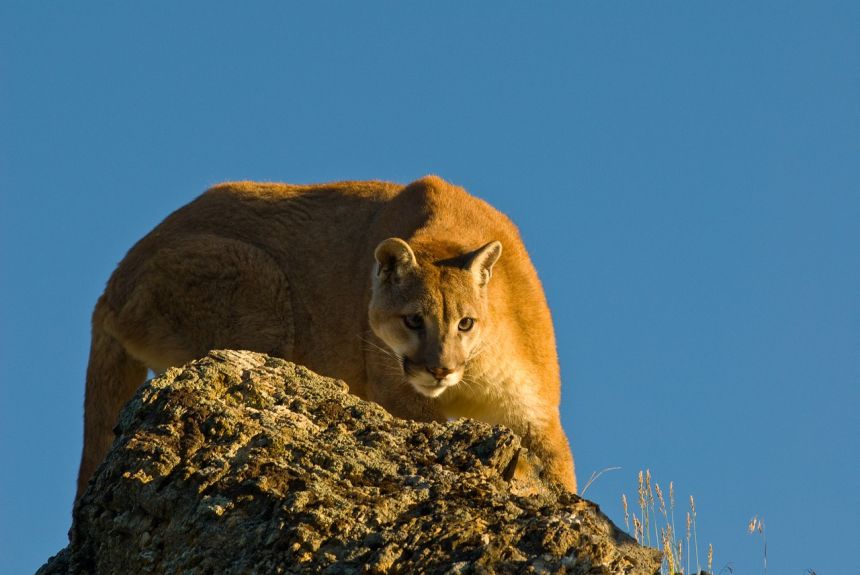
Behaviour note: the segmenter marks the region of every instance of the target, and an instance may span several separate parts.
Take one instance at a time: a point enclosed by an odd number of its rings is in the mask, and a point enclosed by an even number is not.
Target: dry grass
[[[748,525],[748,533],[753,534],[757,532],[761,535],[763,546],[763,573],[766,575],[767,571],[767,544],[765,528],[763,518],[759,519],[759,516],[754,516],[750,521]]]
[[[697,511],[694,497],[689,495],[689,508],[685,513],[684,534],[677,534],[675,527],[675,491],[673,482],[669,482],[668,499],[658,483],[652,481],[650,470],[638,472],[638,484],[637,489],[639,513],[630,508],[626,494],[622,494],[621,499],[624,512],[624,520],[628,533],[633,525],[632,534],[639,544],[660,549],[663,553],[663,562],[660,575],[713,575],[714,557],[713,544],[707,544],[706,569],[700,564],[697,535]],[[768,554],[765,524],[763,517],[756,515],[747,524],[747,533],[760,536],[763,550],[762,573],[767,575],[768,565]],[[728,563],[721,568],[720,575],[726,572],[730,575],[735,572],[732,564]],[[816,575],[815,570],[807,568],[807,575]]]
[[[709,544],[707,558],[707,570],[703,572],[699,558],[696,525],[697,514],[694,497],[689,498],[690,510],[686,512],[686,524],[685,537],[679,536],[675,528],[675,491],[673,482],[669,482],[668,501],[662,488],[656,481],[652,481],[650,470],[638,472],[638,486],[637,490],[639,514],[630,510],[626,494],[621,495],[627,529],[630,530],[630,520],[632,515],[633,535],[639,544],[660,549],[663,553],[664,560],[660,573],[664,575],[713,574],[713,546]],[[693,558],[696,571],[691,571]]]

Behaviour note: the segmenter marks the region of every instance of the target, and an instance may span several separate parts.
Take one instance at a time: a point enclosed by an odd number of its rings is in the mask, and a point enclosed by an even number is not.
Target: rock
[[[205,574],[284,573],[372,574],[405,573],[469,574],[474,573],[658,573],[660,553],[639,546],[616,527],[592,503],[538,481],[540,467],[509,429],[464,419],[443,424],[410,422],[392,417],[379,406],[348,394],[346,385],[285,361],[252,352],[216,351],[202,359],[146,383],[123,410],[112,449],[74,509],[69,546],[48,561],[37,573],[194,573]]]

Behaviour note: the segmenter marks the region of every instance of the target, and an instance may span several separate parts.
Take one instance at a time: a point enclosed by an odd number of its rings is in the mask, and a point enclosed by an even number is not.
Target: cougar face
[[[389,239],[381,243],[376,251],[377,266],[369,312],[370,325],[376,335],[387,345],[397,358],[406,381],[426,397],[436,397],[461,382],[467,362],[479,351],[483,326],[487,318],[486,287],[492,265],[501,253],[501,245],[495,241],[478,250],[444,262],[419,262],[407,243],[398,239]]]

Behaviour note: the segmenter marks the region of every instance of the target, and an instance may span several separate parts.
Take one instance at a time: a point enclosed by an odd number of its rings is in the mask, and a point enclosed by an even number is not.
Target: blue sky
[[[850,573],[855,560],[860,438],[860,6],[851,2],[431,3],[241,3],[62,3],[5,1],[0,6],[0,456],[0,573],[30,573],[65,544],[81,442],[83,382],[89,343],[89,314],[112,269],[132,244],[170,212],[218,181],[237,179],[307,182],[372,178],[406,182],[434,172],[488,200],[516,221],[541,275],[554,315],[563,379],[562,420],[572,440],[581,485],[593,471],[612,466],[586,494],[622,525],[621,494],[634,498],[637,470],[649,467],[656,480],[696,499],[700,552],[712,541],[718,569],[730,563],[737,573],[761,573],[761,541],[745,532],[751,516],[765,517],[770,573]]]

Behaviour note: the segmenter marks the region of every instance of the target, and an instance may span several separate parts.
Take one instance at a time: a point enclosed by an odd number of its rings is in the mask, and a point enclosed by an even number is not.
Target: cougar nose
[[[431,373],[437,380],[441,380],[445,378],[449,374],[453,373],[454,370],[446,368],[440,367],[426,367],[427,371]]]

